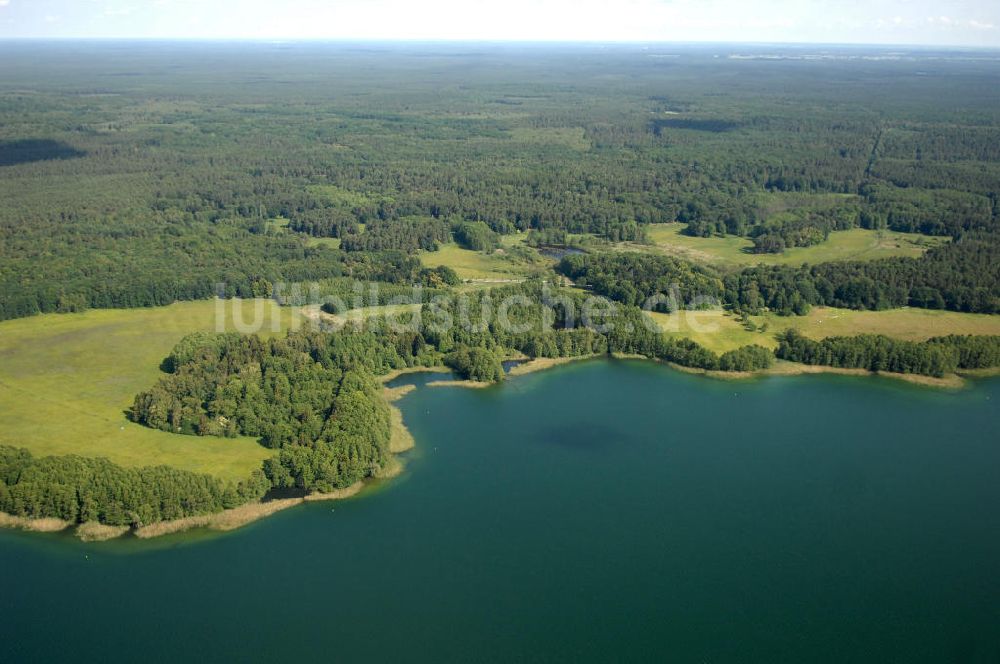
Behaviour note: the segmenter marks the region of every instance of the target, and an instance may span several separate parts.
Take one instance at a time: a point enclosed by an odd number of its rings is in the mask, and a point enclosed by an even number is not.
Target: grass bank
[[[490,253],[468,250],[454,243],[443,244],[437,251],[423,251],[419,254],[422,264],[427,267],[447,266],[453,269],[461,279],[466,280],[499,283],[521,280],[551,265],[552,261],[543,258],[525,245],[526,234],[503,235],[501,239],[502,246],[497,250]]]
[[[552,358],[534,358],[512,367],[507,376],[515,377],[537,372],[542,371],[570,363],[600,357],[597,355],[584,355],[580,356]]]
[[[177,533],[197,528],[218,531],[230,531],[281,511],[308,502],[345,499],[357,495],[367,484],[360,481],[348,487],[325,493],[314,493],[299,497],[261,501],[210,514],[192,516],[174,520],[164,521],[133,529],[126,526],[113,526],[92,522],[77,525],[74,534],[84,541],[103,541],[118,538],[130,532],[137,538],[146,539]],[[391,457],[385,468],[378,474],[377,479],[385,479],[397,476],[405,467],[395,455],[412,449],[415,445],[414,438],[403,422],[402,412],[393,402],[401,398],[414,389],[414,384],[385,389],[385,396],[390,405],[392,430],[390,442]],[[36,532],[61,532],[74,526],[71,522],[52,518],[35,519],[15,516],[0,512],[0,527],[16,528]]]
[[[425,385],[429,387],[459,387],[475,389],[483,389],[491,387],[498,384],[491,382],[466,380],[462,379],[455,379],[453,380],[442,380],[429,382]]]
[[[230,531],[261,519],[283,510],[308,502],[324,500],[342,500],[356,495],[364,488],[365,483],[359,481],[351,486],[330,492],[310,494],[304,497],[278,499],[252,503],[212,514],[194,516],[152,524],[135,529],[133,534],[142,540],[199,528],[218,531]]]
[[[718,354],[749,344],[756,344],[769,348],[777,347],[775,335],[789,329],[796,329],[806,336],[817,340],[832,336],[852,336],[860,334],[879,334],[910,341],[923,341],[931,337],[951,334],[1000,335],[1000,316],[910,308],[903,308],[884,311],[860,311],[827,307],[815,307],[805,316],[781,316],[770,314],[749,317],[754,329],[746,326],[732,313],[720,309],[704,311],[679,311],[672,314],[648,313],[662,332],[677,338],[689,338]]]
[[[75,454],[91,457],[105,457],[122,466],[166,465],[231,480],[243,479],[272,453],[247,436],[233,439],[176,435],[130,423],[125,414],[136,393],[149,388],[161,375],[159,365],[181,337],[195,331],[215,332],[218,320],[229,331],[258,314],[261,334],[282,336],[299,316],[295,309],[276,307],[271,301],[205,300],[147,309],[93,310],[77,314],[49,314],[0,322],[0,442],[27,449],[37,456]]]
[[[648,245],[624,244],[619,247],[628,250],[669,254],[695,261],[735,266],[758,265],[796,265],[849,260],[869,260],[898,256],[918,257],[930,247],[948,240],[916,234],[858,229],[831,232],[827,240],[817,245],[789,249],[779,254],[753,254],[748,251],[754,245],[749,239],[735,236],[701,238],[689,236],[682,232],[686,225],[680,223],[652,224],[647,229]]]
[[[944,389],[957,389],[965,386],[966,382],[960,375],[950,374],[940,377],[889,372],[875,372],[860,368],[849,368],[818,365],[809,365],[781,360],[777,360],[770,369],[748,372],[737,371],[731,372],[686,367],[672,363],[665,363],[676,370],[722,380],[737,381],[755,379],[766,377],[826,374],[862,377],[867,376],[878,376],[922,386]]]
[[[365,487],[365,483],[360,481],[348,487],[325,493],[316,493],[300,497],[262,501],[248,504],[216,513],[186,517],[179,519],[159,522],[133,529],[126,526],[112,526],[91,522],[77,525],[74,534],[83,541],[104,541],[123,536],[130,532],[137,538],[148,539],[199,528],[217,531],[233,530],[281,511],[308,502],[344,499],[355,496]],[[36,519],[14,516],[0,512],[0,527],[17,528],[34,532],[61,532],[74,526],[70,522],[52,518]]]
[[[416,386],[411,384],[392,388],[384,388],[384,393],[390,409],[391,427],[391,435],[389,445],[389,451],[395,455],[415,448],[415,440],[411,433],[404,423],[402,410],[394,403],[414,390]]]
[[[72,525],[70,522],[55,518],[45,518],[35,519],[11,515],[0,511],[0,527],[13,528],[34,532],[59,532],[64,530]]]
[[[124,535],[131,529],[127,526],[111,526],[95,522],[87,522],[77,526],[75,533],[78,538],[86,542],[105,541],[115,539]]]

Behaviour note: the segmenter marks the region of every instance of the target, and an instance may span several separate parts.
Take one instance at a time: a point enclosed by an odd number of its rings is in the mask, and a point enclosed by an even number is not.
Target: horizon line
[[[85,42],[202,43],[291,44],[348,44],[451,45],[526,45],[617,46],[761,46],[784,47],[835,47],[895,49],[936,49],[961,50],[1000,51],[1000,45],[976,45],[909,43],[795,41],[671,40],[611,40],[567,39],[563,40],[521,39],[400,38],[286,37],[189,37],[169,36],[157,37],[135,36],[116,37],[104,36],[0,36],[0,42]]]

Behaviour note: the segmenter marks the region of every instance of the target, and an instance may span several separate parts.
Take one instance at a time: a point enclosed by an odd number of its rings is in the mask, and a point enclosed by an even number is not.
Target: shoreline
[[[954,373],[939,377],[917,374],[871,371],[867,369],[802,364],[778,359],[772,367],[763,370],[730,372],[689,367],[637,354],[611,353],[551,358],[547,357],[527,358],[520,354],[505,359],[512,360],[526,360],[510,369],[506,376],[510,378],[526,375],[580,361],[608,357],[618,360],[634,359],[660,363],[685,373],[700,375],[721,380],[745,380],[770,376],[789,376],[822,374],[859,376],[879,376],[922,386],[940,389],[959,389],[967,386],[968,379],[1000,376],[1000,368],[958,370]],[[453,379],[428,382],[428,387],[462,387],[472,389],[482,389],[498,383]],[[382,378],[384,383],[409,373],[448,371],[447,367],[414,367],[394,371]],[[408,389],[398,396],[390,398],[390,403],[409,393]],[[397,388],[386,388],[390,392]],[[414,388],[410,385],[403,388]]]
[[[552,358],[542,357],[534,358],[515,366],[511,368],[507,375],[511,377],[515,377],[547,370],[553,368],[571,363],[593,359],[601,357],[600,353],[585,355]]]
[[[365,481],[358,481],[352,485],[326,493],[312,493],[302,497],[279,499],[250,503],[216,513],[186,517],[174,520],[160,522],[137,528],[133,532],[134,536],[140,539],[147,539],[177,533],[196,528],[225,532],[244,526],[283,510],[309,502],[328,500],[342,500],[356,495],[364,489]]]
[[[450,380],[445,380],[433,381],[426,383],[426,387],[460,387],[468,389],[485,389],[502,383],[457,379],[452,379]]]
[[[983,377],[991,377],[1000,375],[1000,368],[972,370],[963,370],[940,377],[936,377],[919,374],[910,374],[872,371],[860,368],[833,367],[824,365],[810,365],[782,360],[777,360],[773,366],[763,370],[730,372],[689,367],[637,354],[613,353],[606,356],[599,354],[554,358],[536,358],[512,368],[507,376],[514,377],[534,373],[574,362],[604,357],[609,357],[616,360],[639,360],[663,364],[684,373],[700,375],[719,380],[739,381],[772,376],[790,376],[823,374],[857,376],[879,376],[922,386],[940,389],[957,389],[967,386],[966,378]],[[463,383],[463,381],[442,381],[440,384]],[[480,387],[477,383],[471,387]]]
[[[754,371],[723,371],[684,366],[676,363],[631,353],[612,353],[550,358],[542,357],[530,359],[513,367],[506,376],[512,378],[546,370],[585,360],[608,358],[616,360],[637,360],[658,363],[687,374],[700,375],[717,380],[738,381],[769,377],[829,374],[861,377],[874,376],[888,378],[924,387],[951,390],[967,387],[969,378],[979,378],[1000,376],[1000,368],[963,370],[940,377],[919,374],[873,371],[861,368],[835,367],[824,365],[810,365],[778,359],[770,368]],[[481,389],[503,383],[492,383],[455,379],[429,382],[428,387],[461,387],[471,389]]]
[[[75,537],[85,542],[101,542],[117,539],[131,533],[134,537],[145,540],[195,529],[203,529],[221,532],[231,531],[292,507],[311,502],[346,499],[355,496],[363,490],[369,482],[362,480],[348,487],[325,493],[311,493],[301,497],[268,500],[249,503],[214,513],[184,517],[137,527],[108,525],[97,522],[75,523],[55,518],[41,518],[21,517],[0,512],[0,528],[20,529],[28,532],[49,533],[63,532],[72,529]],[[415,440],[403,421],[402,411],[394,403],[417,388],[410,384],[393,388],[383,387],[383,394],[389,407],[391,420],[390,457],[384,468],[370,479],[382,480],[398,477],[406,467],[397,455],[415,448]],[[392,372],[381,379],[383,383],[408,373],[445,371],[442,367],[413,367]]]
[[[60,532],[72,526],[72,523],[64,520],[52,517],[46,518],[39,518],[23,517],[11,515],[4,512],[0,512],[0,527],[25,530],[25,531],[47,533]]]
[[[580,356],[526,358],[522,356],[512,356],[504,359],[521,361],[506,373],[505,378],[514,378],[566,365],[571,363],[607,357],[601,354],[578,355]],[[469,389],[483,389],[502,384],[504,381],[496,382],[477,381],[458,379],[427,382],[426,387],[459,387]]]
[[[399,454],[412,450],[416,445],[415,439],[403,420],[403,413],[395,403],[417,388],[413,383],[392,388],[384,387],[382,391],[389,406],[391,431],[389,445],[390,458],[387,464],[377,475],[380,480],[395,477],[403,472],[405,465],[399,458]]]
[[[411,374],[422,373],[451,373],[451,369],[443,365],[434,365],[432,366],[420,366],[408,367],[391,371],[378,377],[378,380],[384,385],[402,376]],[[387,388],[391,390],[396,388]]]
[[[745,371],[729,372],[686,367],[669,362],[664,363],[681,372],[709,377],[714,379],[734,381],[749,380],[757,378],[824,374],[852,376],[858,377],[877,376],[905,382],[923,387],[929,387],[937,389],[959,389],[967,386],[967,381],[960,374],[949,374],[942,377],[926,376],[928,375],[872,371],[861,368],[834,367],[823,365],[810,365],[780,360],[777,360],[773,366],[767,369],[749,372]]]
[[[292,507],[310,502],[347,499],[360,493],[370,483],[363,479],[350,486],[327,493],[312,493],[305,496],[254,502],[212,514],[196,515],[134,528],[127,526],[113,526],[92,522],[77,524],[56,518],[39,518],[21,517],[0,512],[0,528],[20,529],[28,532],[55,533],[73,529],[76,537],[85,542],[109,541],[130,534],[140,539],[149,539],[199,528],[221,532],[231,531]],[[720,380],[739,381],[764,377],[826,374],[856,376],[879,376],[936,389],[957,389],[967,386],[969,378],[1000,376],[1000,368],[962,371],[939,378],[930,376],[870,371],[865,369],[809,365],[779,360],[769,369],[751,372],[727,372],[688,367],[640,355],[614,353],[552,358],[533,358],[512,368],[507,376],[515,378],[582,361],[605,357],[617,360],[639,360],[661,364],[681,372]],[[396,455],[414,449],[416,440],[403,421],[403,413],[395,403],[416,389],[416,385],[408,384],[391,388],[383,387],[383,393],[390,409],[392,434],[389,445],[390,461],[373,479],[382,480],[397,477],[406,467]],[[499,384],[464,380],[442,380],[427,383],[427,387],[463,387],[469,389],[481,389]],[[447,370],[441,367],[413,367],[392,372],[381,379],[384,384],[404,374]]]
[[[367,486],[367,482],[359,481],[352,485],[326,493],[313,493],[300,497],[254,502],[210,514],[194,515],[133,528],[129,526],[114,526],[93,522],[77,524],[56,518],[34,518],[14,516],[0,511],[0,527],[19,529],[29,532],[56,533],[72,529],[75,537],[85,542],[97,542],[113,540],[131,533],[136,538],[145,540],[195,529],[204,529],[219,532],[231,531],[295,506],[311,502],[346,499],[357,495]]]

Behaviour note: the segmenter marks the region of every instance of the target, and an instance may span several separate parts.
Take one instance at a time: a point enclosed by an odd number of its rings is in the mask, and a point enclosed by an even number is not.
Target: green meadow
[[[501,236],[502,248],[490,253],[465,249],[455,243],[444,244],[436,251],[424,251],[420,253],[421,262],[427,267],[436,267],[444,265],[452,268],[462,280],[485,281],[503,281],[522,280],[528,276],[550,266],[553,262],[542,257],[524,244],[525,234]]]
[[[1000,316],[909,308],[884,311],[860,311],[827,307],[815,307],[805,316],[781,316],[770,314],[749,317],[754,329],[743,323],[731,312],[720,310],[696,311],[680,311],[672,314],[648,313],[661,329],[670,336],[690,338],[709,349],[720,353],[749,344],[757,344],[770,348],[778,346],[774,335],[787,329],[794,328],[811,338],[819,339],[831,336],[851,336],[861,334],[881,334],[896,338],[915,341],[951,334],[1000,335]]]
[[[647,230],[650,245],[627,244],[622,247],[632,250],[661,252],[692,260],[728,265],[779,264],[783,265],[814,264],[833,261],[868,260],[898,256],[918,257],[930,247],[948,240],[941,238],[890,231],[877,231],[858,228],[844,231],[833,231],[827,240],[817,245],[787,249],[782,254],[752,254],[748,249],[754,245],[748,238],[734,236],[701,238],[682,234],[685,223],[651,224]]]
[[[224,329],[250,330],[257,311],[263,335],[282,334],[300,316],[294,309],[277,307],[271,300],[181,302],[166,307],[126,310],[92,310],[76,314],[47,314],[0,323],[0,442],[27,448],[36,455],[64,455],[102,456],[122,465],[136,466],[164,464],[229,479],[242,479],[271,453],[251,438],[230,439],[176,435],[143,427],[127,420],[125,413],[136,393],[152,385],[160,374],[159,365],[181,336],[196,331],[215,331],[217,318],[222,320]]]

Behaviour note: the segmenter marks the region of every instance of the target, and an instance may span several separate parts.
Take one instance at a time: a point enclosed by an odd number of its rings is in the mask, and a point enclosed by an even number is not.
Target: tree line
[[[247,480],[237,483],[225,483],[209,475],[195,473],[165,466],[133,468],[125,468],[102,458],[86,458],[74,455],[35,457],[26,450],[4,445],[0,449],[0,511],[27,518],[55,517],[73,523],[98,522],[109,525],[138,527],[160,521],[216,512],[259,499],[271,486],[261,471],[255,471]]]
[[[593,291],[625,304],[642,305],[648,301],[657,312],[696,306],[706,302],[720,302],[737,311],[755,314],[770,311],[783,315],[805,315],[812,306],[820,305],[865,310],[883,310],[905,306],[979,313],[1000,313],[1000,243],[993,234],[969,233],[952,242],[932,248],[919,258],[898,257],[866,261],[849,261],[800,266],[759,266],[728,270],[695,264],[678,258],[622,252],[565,256],[556,267],[557,271]]]
[[[643,306],[651,297],[666,296],[663,300],[653,303],[652,310],[669,311],[690,306],[696,307],[719,303],[724,293],[721,275],[712,268],[672,257],[628,252],[615,253],[577,254],[564,256],[556,267],[557,271],[571,279],[578,285],[626,305]]]
[[[979,369],[1000,366],[1000,336],[965,336],[955,335],[933,338],[923,342],[904,341],[881,335],[861,335],[850,337],[830,337],[817,341],[806,337],[793,328],[778,335],[779,346],[774,353],[778,358],[805,364],[864,369],[872,371],[927,375],[937,377],[963,369]]]
[[[770,310],[782,314],[804,314],[814,305],[870,310],[882,310],[905,306],[979,313],[1000,313],[1000,245],[992,234],[968,234],[953,242],[932,248],[919,258],[896,257],[869,261],[853,261],[821,264],[814,266],[762,266],[749,268],[725,276],[725,301],[737,310],[754,313]]]

